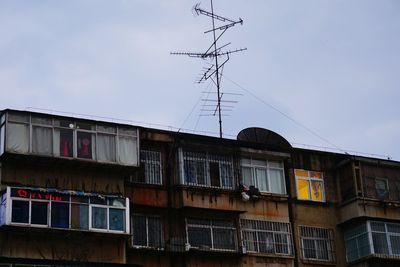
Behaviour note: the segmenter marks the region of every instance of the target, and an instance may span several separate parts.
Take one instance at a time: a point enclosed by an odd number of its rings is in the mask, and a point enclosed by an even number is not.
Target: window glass
[[[125,199],[117,198],[109,198],[109,200],[108,201],[110,206],[119,207],[125,207]]]
[[[235,241],[235,233],[236,235],[235,229],[218,228],[214,228],[216,229],[213,229],[213,244],[215,249],[235,250],[236,246]]]
[[[143,166],[144,168],[144,174],[143,172],[144,177],[138,177],[138,182],[140,182],[140,179],[143,178],[142,181],[150,184],[162,184],[161,165],[161,152],[156,151],[142,150],[141,149],[140,159],[142,168]]]
[[[30,199],[30,191],[26,189],[16,188],[12,188],[11,191],[11,197],[26,198]]]
[[[65,120],[54,120],[54,125],[57,126],[66,128],[70,128],[71,129],[75,128],[75,125],[73,121]]]
[[[79,132],[78,130],[77,135],[77,157],[80,158],[89,159],[93,159],[94,146],[93,139],[94,141],[93,135],[92,133],[84,132]]]
[[[107,205],[107,200],[106,198],[94,197],[90,197],[90,203],[93,204]]]
[[[14,200],[12,202],[12,222],[19,223],[29,223],[29,203],[28,201]]]
[[[76,127],[77,129],[88,130],[95,130],[95,126],[89,123],[83,122],[76,122]]]
[[[163,245],[163,238],[162,233],[163,233],[162,229],[161,218],[159,217],[147,217],[148,235],[148,246],[151,247],[162,247]]]
[[[257,186],[260,191],[269,191],[267,177],[267,170],[264,168],[257,168],[255,169],[256,173]]]
[[[105,208],[96,207],[92,207],[92,228],[103,229],[107,229],[107,209]]]
[[[8,121],[18,122],[25,123],[29,123],[29,115],[26,115],[14,113],[8,113]]]
[[[69,228],[69,203],[59,202],[52,202],[51,209],[51,226],[57,228]]]
[[[71,202],[80,203],[89,203],[89,198],[85,196],[71,196]]]
[[[109,229],[111,230],[124,231],[125,227],[124,228],[125,221],[124,214],[124,210],[111,208],[109,210]]]
[[[59,129],[55,128],[54,131],[54,153],[56,156],[67,157],[73,157],[73,130],[67,129]]]
[[[10,152],[27,153],[29,152],[29,125],[24,124],[10,123],[10,121],[7,125],[7,138],[6,151]]]
[[[108,133],[115,134],[117,132],[115,127],[106,126],[98,125],[97,126],[97,131],[99,132]]]
[[[248,167],[242,167],[242,173],[243,183],[248,186],[253,185],[255,185],[252,178],[252,168]]]
[[[82,229],[87,230],[89,227],[89,212],[88,205],[82,204],[71,204],[71,228],[76,229]]]
[[[271,169],[270,168],[269,173],[271,188],[271,192],[278,193],[282,194],[285,193],[284,176],[283,171],[278,169]]]
[[[212,248],[211,235],[211,228],[206,228],[191,226],[188,227],[188,232],[189,242],[191,246],[196,247],[200,247],[198,248],[205,247]]]
[[[132,225],[133,223],[133,244],[137,246],[148,246],[147,237],[146,232],[147,234],[147,227],[146,216],[134,215]]]
[[[119,127],[118,130],[119,135],[125,135],[136,136],[137,134],[137,133],[136,129],[132,129]]]
[[[298,199],[315,201],[324,202],[325,200],[324,180],[322,172],[310,171],[295,169],[295,175],[297,187],[297,195]]]
[[[37,154],[50,155],[52,154],[53,147],[52,142],[53,137],[52,128],[33,126],[32,129],[32,152]]]
[[[3,125],[4,126],[0,126],[0,155],[4,153],[4,149],[5,135],[5,126]]]
[[[98,133],[97,136],[97,158],[99,161],[114,162],[116,161],[116,151],[115,140],[115,136],[113,135],[102,134]]]
[[[48,224],[48,202],[42,202],[32,201],[31,204],[31,224],[46,225]]]
[[[266,253],[273,253],[275,252],[275,248],[274,235],[272,232],[261,232],[261,231],[257,233],[257,234],[259,245],[259,252]]]
[[[136,137],[120,136],[119,137],[119,154],[118,161],[123,164],[128,165],[133,165],[137,164],[138,159],[137,158],[137,150],[138,152]]]
[[[38,117],[32,116],[32,118],[31,119],[33,124],[49,125],[50,127],[52,124],[52,119],[50,118],[42,117]]]

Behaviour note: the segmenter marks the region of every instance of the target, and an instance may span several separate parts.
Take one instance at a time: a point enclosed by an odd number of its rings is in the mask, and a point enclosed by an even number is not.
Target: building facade
[[[239,133],[237,140],[226,139],[140,127],[130,125],[15,110],[5,110],[0,112],[0,181],[1,185],[0,228],[0,266],[194,266],[280,266],[397,266],[400,262],[400,162],[389,160],[294,148],[281,136],[271,131],[258,128],[248,128]]]

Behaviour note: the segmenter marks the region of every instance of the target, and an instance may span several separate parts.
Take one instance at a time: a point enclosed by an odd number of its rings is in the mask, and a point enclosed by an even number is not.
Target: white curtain
[[[138,164],[137,153],[137,142],[136,137],[123,136],[119,136],[119,162],[128,165],[136,165]]]
[[[97,160],[101,161],[114,162],[116,161],[116,155],[115,157],[116,152],[115,141],[115,135],[97,134]]]
[[[284,180],[283,170],[277,169],[269,169],[270,182],[271,186],[271,192],[283,194],[285,193]]]
[[[52,128],[42,127],[38,127],[34,126],[33,128],[32,135],[32,152],[35,153],[40,154],[51,155],[52,153]]]
[[[266,169],[262,168],[256,168],[256,174],[258,185],[258,189],[262,192],[264,192],[269,191],[268,187],[267,174]]]
[[[29,126],[25,124],[11,123],[9,122],[7,125],[7,136],[6,138],[7,142],[6,147],[6,151],[11,152],[28,153],[29,151]]]

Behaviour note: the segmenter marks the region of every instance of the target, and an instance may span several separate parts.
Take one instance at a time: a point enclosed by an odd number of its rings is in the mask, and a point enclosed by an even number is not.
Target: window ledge
[[[270,257],[277,258],[277,257],[281,258],[294,259],[295,257],[293,255],[283,254],[264,253],[252,252],[247,252],[245,255],[257,257]]]
[[[315,264],[327,266],[336,266],[336,262],[334,261],[328,261],[316,259],[303,259],[302,257],[301,261],[304,263],[309,264]]]

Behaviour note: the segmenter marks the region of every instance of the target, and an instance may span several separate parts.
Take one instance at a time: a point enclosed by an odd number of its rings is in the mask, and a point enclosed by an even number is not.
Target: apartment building
[[[294,148],[282,136],[266,129],[250,128],[241,131],[236,140],[147,128],[124,124],[15,110],[3,110],[0,114],[1,205],[0,210],[0,266],[219,266],[394,266],[400,262],[400,217],[398,213],[400,181],[400,162],[389,160]]]

